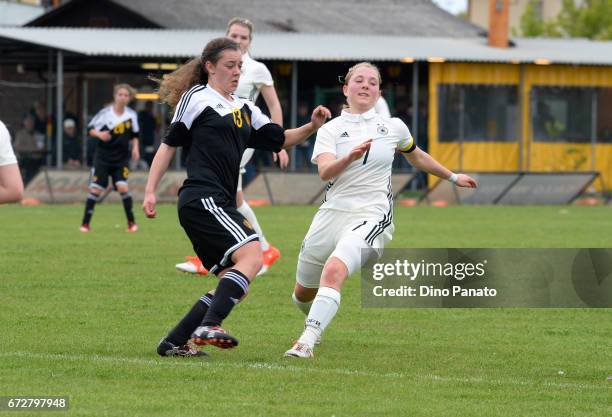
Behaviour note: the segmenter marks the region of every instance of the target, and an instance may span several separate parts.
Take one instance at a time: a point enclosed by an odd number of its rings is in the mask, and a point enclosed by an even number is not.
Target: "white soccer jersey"
[[[2,121],[0,121],[0,166],[10,165],[13,164],[17,164],[17,160],[11,145],[10,135],[6,127]]]
[[[355,147],[368,139],[373,139],[370,150],[360,159],[351,163],[340,175],[329,182],[321,209],[329,209],[356,212],[376,212],[392,216],[392,198],[391,181],[392,165],[396,148],[406,153],[414,149],[413,138],[404,122],[397,118],[387,118],[377,114],[375,109],[362,114],[351,114],[345,109],[341,115],[322,126],[318,132],[311,161],[316,164],[316,158],[323,153],[333,153],[338,159],[344,157]]]
[[[255,102],[259,96],[262,86],[273,86],[273,80],[270,72],[264,64],[251,58],[249,54],[246,53],[242,55],[243,61],[239,83],[235,93],[239,97]]]

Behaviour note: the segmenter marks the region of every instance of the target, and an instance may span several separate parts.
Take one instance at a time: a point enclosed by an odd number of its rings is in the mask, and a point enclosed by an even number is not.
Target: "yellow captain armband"
[[[415,150],[416,146],[412,137],[411,136],[408,145],[402,148],[398,148],[400,152],[405,153],[410,153]]]

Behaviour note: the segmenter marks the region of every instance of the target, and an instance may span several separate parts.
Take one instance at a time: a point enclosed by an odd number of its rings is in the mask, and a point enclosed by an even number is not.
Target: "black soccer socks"
[[[81,224],[85,225],[89,224],[94,211],[95,205],[99,198],[100,197],[95,194],[91,193],[90,192],[86,201],[85,210],[82,222]]]
[[[178,346],[183,345],[188,341],[194,331],[201,323],[213,299],[213,295],[207,293],[198,300],[189,311],[168,335],[166,339],[173,344]]]
[[[124,193],[120,193],[122,200],[125,213],[129,224],[131,224],[135,222],[134,218],[133,209],[133,200],[131,195],[128,191]]]
[[[238,304],[243,296],[248,292],[249,282],[245,275],[235,269],[231,269],[225,273],[220,281],[215,292],[214,298],[202,322],[201,326],[219,326],[223,320],[227,317],[236,304]]]

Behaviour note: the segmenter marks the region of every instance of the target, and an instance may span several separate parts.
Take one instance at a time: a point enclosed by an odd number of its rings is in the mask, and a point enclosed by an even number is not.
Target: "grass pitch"
[[[0,396],[70,396],[70,410],[62,412],[4,412],[0,415],[103,416],[612,416],[612,340],[611,309],[361,309],[359,280],[353,277],[345,288],[341,307],[310,362],[281,358],[303,327],[303,317],[290,301],[297,253],[316,207],[269,207],[255,210],[269,240],[281,249],[282,257],[269,273],[256,281],[246,302],[237,307],[224,326],[239,338],[242,345],[231,351],[211,350],[209,359],[159,358],[155,352],[156,344],[202,293],[216,285],[214,278],[183,275],[173,269],[192,250],[177,220],[175,206],[160,206],[158,219],[147,221],[139,214],[140,232],[127,235],[122,207],[104,204],[96,208],[90,235],[77,232],[83,206],[0,207]],[[611,208],[551,207],[458,207],[436,208],[396,208],[396,232],[391,247],[612,247],[612,212]]]

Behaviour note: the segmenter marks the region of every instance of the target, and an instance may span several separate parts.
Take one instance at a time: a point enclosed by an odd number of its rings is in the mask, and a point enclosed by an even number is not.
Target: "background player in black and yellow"
[[[229,38],[216,38],[207,44],[200,58],[191,61],[171,74],[165,75],[160,87],[160,97],[175,109],[171,126],[152,163],[146,188],[143,208],[147,217],[155,217],[156,196],[155,191],[178,146],[190,148],[187,159],[187,178],[179,192],[178,208],[179,220],[204,266],[220,278],[217,289],[202,296],[172,331],[160,343],[157,350],[161,356],[194,356],[202,353],[187,345],[190,338],[198,345],[209,344],[224,348],[234,347],[239,342],[220,327],[235,305],[246,296],[250,284],[262,266],[262,253],[258,235],[236,207],[236,195],[241,157],[246,148],[262,149],[276,152],[304,141],[320,127],[331,115],[328,109],[320,106],[313,111],[310,123],[295,129],[287,130],[272,122],[250,101],[241,99],[234,94],[241,74],[242,56],[239,45]]]
[[[96,203],[108,185],[108,178],[111,177],[115,190],[120,193],[128,223],[127,231],[135,232],[139,229],[135,222],[133,211],[133,201],[129,191],[128,185],[130,149],[131,142],[131,158],[136,162],[140,158],[138,141],[139,129],[137,113],[127,105],[134,95],[134,89],[127,84],[119,84],[114,87],[113,103],[96,114],[90,123],[89,128],[89,135],[98,139],[89,188],[89,194],[86,202],[85,211],[80,231],[85,232],[90,232],[90,223]]]

